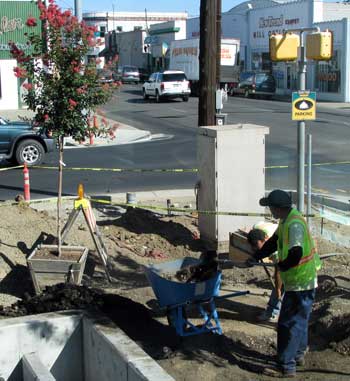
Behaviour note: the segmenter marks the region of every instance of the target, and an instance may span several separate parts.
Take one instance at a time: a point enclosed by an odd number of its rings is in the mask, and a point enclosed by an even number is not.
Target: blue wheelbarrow
[[[221,296],[219,295],[222,274],[219,270],[214,274],[212,278],[202,282],[190,283],[184,283],[168,280],[163,276],[167,274],[174,274],[178,271],[189,266],[198,264],[202,261],[191,257],[185,257],[185,258],[173,261],[145,266],[146,275],[161,308],[166,310],[169,325],[176,329],[176,333],[180,336],[187,336],[210,332],[222,334],[222,330],[215,304],[215,300],[223,298],[245,295],[249,293],[249,291],[236,292]],[[203,320],[203,324],[197,325],[188,320],[186,307],[195,306]]]

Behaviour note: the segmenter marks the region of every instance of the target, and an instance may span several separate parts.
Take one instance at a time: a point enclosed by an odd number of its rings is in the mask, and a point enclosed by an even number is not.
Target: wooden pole
[[[199,95],[198,118],[198,126],[210,126],[215,125],[215,112],[216,107],[215,103],[216,83],[216,59],[213,58],[217,56],[216,31],[216,17],[217,13],[216,8],[217,4],[217,0],[201,0],[200,7],[200,41],[199,64],[200,68],[199,77]]]
[[[222,0],[217,0],[216,19],[216,47],[217,51],[216,58],[216,79],[217,89],[220,89],[221,67],[221,42],[222,32],[221,25],[222,15],[221,17],[222,9]]]

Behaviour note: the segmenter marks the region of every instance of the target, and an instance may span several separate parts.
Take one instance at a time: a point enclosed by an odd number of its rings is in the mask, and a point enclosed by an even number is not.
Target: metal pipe
[[[308,164],[307,173],[307,221],[308,225],[310,223],[310,219],[312,204],[312,135],[308,133],[308,159],[307,166]]]
[[[75,0],[74,3],[75,15],[80,23],[82,20],[82,0]]]
[[[305,180],[305,121],[299,121],[298,124],[298,180],[297,178],[298,186],[297,188],[298,192],[298,210],[302,213],[304,213],[304,202]],[[299,77],[299,91],[305,91],[306,87],[306,63],[305,50],[303,38],[303,31],[300,31],[300,50],[299,71],[298,73]]]

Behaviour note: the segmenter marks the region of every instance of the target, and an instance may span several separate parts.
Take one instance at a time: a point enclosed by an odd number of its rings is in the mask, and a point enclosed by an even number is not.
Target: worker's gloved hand
[[[257,262],[255,258],[254,257],[250,257],[250,259],[249,257],[245,263],[246,267],[252,267],[257,264]]]

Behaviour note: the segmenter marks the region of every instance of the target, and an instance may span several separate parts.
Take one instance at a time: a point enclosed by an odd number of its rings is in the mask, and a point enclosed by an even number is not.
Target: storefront
[[[333,33],[334,53],[331,61],[309,61],[307,65],[307,88],[316,91],[318,99],[345,102],[350,102],[349,79],[348,73],[350,62],[349,37],[349,18],[333,21],[323,22],[328,18],[346,14],[350,14],[350,6],[344,8],[344,4],[333,4],[332,8],[328,8],[331,4],[318,1],[308,0],[293,2],[288,2],[258,9],[252,9],[248,15],[248,57],[247,70],[264,71],[272,73],[276,80],[277,86],[277,93],[286,95],[298,89],[298,66],[296,62],[284,62],[274,63],[270,61],[269,52],[269,38],[272,33],[283,34],[286,30],[310,27],[319,27],[321,31],[329,30]]]
[[[10,51],[9,43],[14,42],[18,47],[27,53],[32,48],[27,43],[27,38],[24,33],[41,33],[41,24],[39,18],[39,12],[36,3],[29,1],[0,1],[1,6],[0,25],[0,110],[18,109],[24,107],[23,96],[25,90],[23,87],[23,81],[15,77],[13,70],[17,65],[16,60],[12,59]],[[38,21],[38,25],[30,28],[26,26],[26,21],[30,16],[35,17]]]

